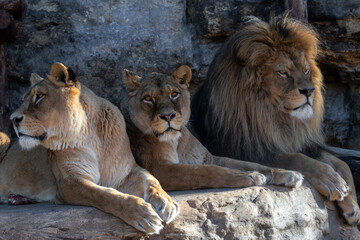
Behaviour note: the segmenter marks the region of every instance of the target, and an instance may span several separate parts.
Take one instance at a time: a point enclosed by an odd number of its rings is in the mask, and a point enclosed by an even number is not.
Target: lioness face
[[[82,109],[79,102],[80,90],[80,86],[75,77],[71,72],[70,76],[67,68],[59,63],[55,63],[52,67],[50,75],[44,80],[37,75],[32,74],[32,86],[24,95],[22,104],[11,116],[14,128],[19,138],[20,145],[25,149],[29,149],[40,144],[54,150],[63,148],[64,141],[70,141],[80,130],[82,121],[84,116],[81,112],[75,109]]]
[[[274,104],[279,107],[280,110],[299,120],[305,120],[311,118],[313,115],[314,86],[311,80],[311,69],[309,63],[306,59],[303,52],[295,52],[292,54],[280,51],[274,59],[269,59],[269,61],[262,66],[263,82],[264,89],[266,89],[271,94],[271,98]]]
[[[180,137],[182,127],[186,125],[190,116],[190,94],[188,90],[188,84],[191,78],[191,69],[186,66],[182,66],[174,72],[172,76],[156,73],[152,73],[143,78],[135,75],[126,70],[124,73],[124,81],[128,92],[129,106],[129,111],[131,119],[138,129],[145,134],[154,136],[161,141],[167,141]]]

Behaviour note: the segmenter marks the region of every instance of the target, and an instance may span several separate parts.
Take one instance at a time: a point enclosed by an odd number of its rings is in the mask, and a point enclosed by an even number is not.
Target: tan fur
[[[274,20],[269,24],[256,19],[249,21],[242,29],[228,40],[220,50],[213,61],[209,69],[207,80],[194,97],[193,106],[193,129],[198,135],[201,142],[215,154],[253,161],[302,172],[309,181],[324,195],[333,200],[337,200],[344,213],[346,219],[350,225],[359,221],[360,212],[355,200],[355,191],[351,173],[346,164],[321,150],[324,142],[321,126],[323,118],[324,108],[322,75],[315,61],[318,54],[318,45],[319,41],[314,31],[310,27],[284,16]],[[309,96],[304,95],[306,89],[314,89]]]
[[[92,206],[118,217],[139,230],[149,234],[158,232],[163,226],[161,221],[170,222],[179,212],[178,205],[164,191],[157,180],[150,174],[136,164],[131,151],[123,117],[121,113],[116,107],[106,100],[97,96],[77,80],[72,70],[60,63],[55,63],[46,79],[35,83],[25,95],[23,104],[11,116],[22,148],[31,149],[29,153],[20,149],[18,145],[9,149],[4,161],[0,164],[1,174],[11,168],[15,175],[1,175],[1,186],[5,185],[9,190],[1,194],[14,193],[34,197],[34,189],[45,191],[44,185],[50,179],[49,184],[53,194],[52,199],[57,202]],[[22,173],[26,179],[32,179],[28,184],[16,176]],[[52,200],[47,198],[37,197],[41,200]],[[41,174],[46,175],[41,179],[37,179]]]
[[[165,190],[177,190],[215,187],[245,187],[267,183],[295,187],[302,184],[302,175],[296,172],[266,167],[255,163],[241,162],[236,160],[213,156],[208,151],[187,129],[187,125],[190,115],[190,94],[188,88],[191,77],[191,69],[187,66],[181,66],[170,76],[158,73],[152,73],[142,78],[126,70],[124,72],[124,80],[128,95],[128,102],[122,101],[122,107],[127,123],[127,131],[130,138],[131,147],[136,159],[141,166],[149,170],[160,182]]]

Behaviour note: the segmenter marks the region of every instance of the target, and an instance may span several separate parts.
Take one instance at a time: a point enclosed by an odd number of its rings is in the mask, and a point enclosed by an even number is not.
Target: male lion
[[[271,166],[300,171],[320,193],[332,200],[337,202],[349,224],[358,223],[360,214],[357,202],[353,180],[349,167],[342,161],[323,150],[324,142],[321,126],[323,118],[324,104],[322,93],[323,86],[321,73],[315,61],[318,53],[318,38],[312,29],[300,23],[285,16],[274,20],[269,24],[253,18],[243,29],[232,36],[219,51],[209,68],[207,79],[195,95],[193,101],[192,113],[193,129],[199,137],[200,141],[214,154],[263,163]]]
[[[266,181],[271,184],[283,185],[291,187],[296,187],[302,184],[302,175],[297,172],[271,168],[252,163],[213,156],[208,151],[189,131],[186,126],[190,116],[190,94],[188,88],[192,73],[188,66],[181,66],[170,76],[158,73],[152,73],[143,78],[141,78],[135,74],[125,70],[123,77],[127,92],[127,95],[121,105],[127,124],[127,130],[135,158],[141,166],[149,170],[159,181],[165,190],[179,190],[212,187],[244,187],[264,184]],[[248,171],[258,171],[266,175],[265,176],[257,172],[243,172]]]
[[[50,151],[40,148],[27,154],[20,150],[17,144],[9,148],[1,164],[0,169],[6,169],[20,162],[24,162],[32,168],[24,169],[20,166],[11,169],[15,175],[8,175],[7,186],[1,182],[1,190],[5,190],[7,195],[10,191],[23,190],[15,183],[11,185],[10,180],[17,181],[16,177],[23,172],[26,179],[35,179],[28,183],[21,182],[31,189],[42,186],[43,182],[51,178],[47,172],[45,179],[38,179],[37,175],[45,171],[53,172],[56,183],[56,202],[93,206],[122,219],[135,228],[149,234],[158,232],[163,226],[161,221],[170,222],[179,212],[178,205],[164,191],[157,180],[144,169],[137,165],[131,152],[129,140],[126,132],[124,119],[120,111],[108,101],[97,96],[77,80],[71,69],[60,63],[55,63],[46,79],[33,83],[31,88],[24,96],[24,102],[11,116],[19,141],[20,146],[26,150],[41,145]],[[51,168],[38,171],[38,165],[48,161],[51,163]],[[21,192],[16,193],[34,197],[33,192]],[[50,192],[45,199],[38,195],[39,200],[49,200]],[[7,143],[6,139],[2,136],[3,142]]]

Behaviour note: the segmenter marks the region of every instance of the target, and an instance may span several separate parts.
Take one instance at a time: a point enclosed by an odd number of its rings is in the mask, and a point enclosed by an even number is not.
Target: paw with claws
[[[349,193],[350,188],[343,178],[329,165],[323,163],[323,166],[315,171],[312,171],[311,174],[307,174],[306,177],[310,182],[321,194],[327,198],[332,201],[342,201]]]
[[[180,210],[179,206],[165,191],[160,188],[150,187],[148,190],[147,195],[146,193],[145,201],[150,203],[155,211],[166,224],[170,223],[175,217],[179,214]]]
[[[250,185],[260,186],[265,184],[267,179],[266,176],[258,172],[255,171],[253,172],[248,173],[248,174],[247,178],[251,181]]]
[[[358,203],[354,193],[352,191],[351,193],[341,201],[337,201],[337,203],[339,207],[341,210],[342,215],[348,224],[352,225],[356,225],[360,226],[360,211]]]
[[[256,186],[260,186],[265,184],[267,179],[266,176],[260,173],[255,171],[249,172],[244,172],[236,170],[232,170],[231,179],[230,176],[228,177],[230,182],[229,183],[229,187],[245,187]]]
[[[270,175],[268,184],[277,185],[283,186],[296,188],[301,186],[303,181],[303,176],[300,172],[287,170],[279,169],[272,169],[271,172],[271,177]]]
[[[151,204],[146,202],[141,198],[135,197],[130,195],[124,206],[123,213],[121,217],[123,220],[132,226],[136,229],[150,235],[159,233],[163,226],[161,217],[156,213]]]

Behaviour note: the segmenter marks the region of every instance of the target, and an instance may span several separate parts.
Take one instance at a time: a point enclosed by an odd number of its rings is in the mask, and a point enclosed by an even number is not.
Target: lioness
[[[60,63],[54,63],[49,75],[44,79],[33,83],[30,89],[24,96],[24,103],[10,116],[19,139],[20,146],[25,149],[31,149],[40,145],[52,151],[47,151],[43,148],[38,151],[29,152],[29,157],[16,145],[8,150],[0,168],[5,170],[12,162],[24,161],[16,156],[20,156],[29,161],[33,161],[34,166],[50,160],[56,183],[56,202],[93,206],[122,219],[135,228],[148,234],[157,233],[163,226],[161,221],[170,222],[179,212],[179,207],[164,191],[157,180],[144,169],[137,165],[131,152],[129,141],[125,128],[125,123],[121,112],[110,102],[97,96],[90,90],[79,82],[71,69]],[[24,178],[29,179],[37,177],[31,169],[26,169]],[[29,182],[41,185],[47,178]],[[16,190],[18,186],[6,186],[8,191]],[[32,196],[26,192],[14,192],[21,194]],[[15,170],[21,171],[22,167]],[[44,200],[49,200],[50,195]],[[8,176],[13,180],[14,176]]]
[[[266,167],[255,163],[243,162],[227,158],[213,156],[189,131],[186,126],[190,116],[190,94],[188,88],[192,73],[188,66],[181,66],[170,76],[158,73],[152,73],[143,78],[126,70],[124,72],[123,77],[127,92],[127,100],[122,101],[121,107],[127,123],[127,130],[135,158],[141,166],[147,169],[158,179],[165,190],[177,190],[203,188],[209,187],[213,188],[220,187],[244,187],[268,183],[293,187],[301,185],[303,178],[301,173]],[[258,172],[244,172],[246,171],[260,171]]]
[[[229,39],[218,52],[209,68],[207,79],[193,98],[192,107],[192,116],[193,128],[202,143],[211,150],[213,154],[257,162],[275,167],[299,171],[304,174],[305,178],[323,195],[336,202],[341,209],[344,217],[349,224],[355,224],[360,222],[360,212],[356,197],[354,184],[350,169],[344,162],[325,151],[322,124],[324,112],[323,87],[323,80],[321,72],[316,62],[318,54],[319,41],[316,33],[309,27],[295,20],[283,16],[272,20],[270,24],[253,18],[238,32]]]

